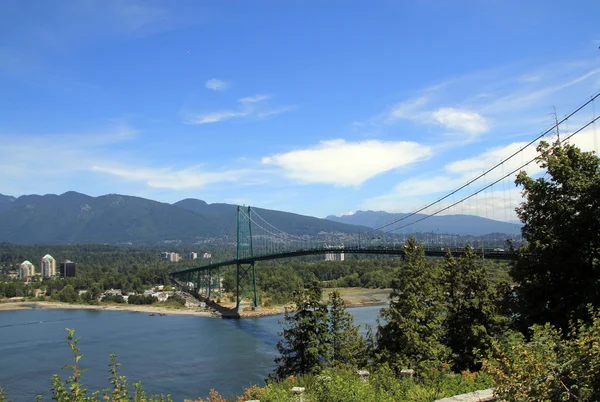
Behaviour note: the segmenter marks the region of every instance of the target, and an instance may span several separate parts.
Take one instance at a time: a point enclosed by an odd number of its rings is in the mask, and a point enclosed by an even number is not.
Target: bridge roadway
[[[219,262],[197,267],[188,268],[183,270],[175,271],[169,274],[174,277],[194,272],[213,270],[225,266],[241,264],[250,264],[257,261],[262,261],[312,255],[329,254],[329,253],[338,254],[364,254],[387,255],[399,255],[404,256],[406,251],[402,248],[370,247],[332,247],[328,248],[303,249],[289,252],[285,252],[247,257]],[[473,249],[474,253],[486,259],[505,260],[511,260],[516,254],[505,251],[496,251],[493,249]],[[448,248],[435,247],[437,248],[425,248],[425,255],[432,257],[445,257]],[[465,254],[465,249],[450,249],[454,257],[459,257]]]

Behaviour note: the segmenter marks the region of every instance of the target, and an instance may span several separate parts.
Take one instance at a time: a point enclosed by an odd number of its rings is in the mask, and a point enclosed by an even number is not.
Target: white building
[[[26,260],[24,262],[20,264],[19,271],[19,277],[22,278],[27,278],[35,275],[35,267],[30,261]]]
[[[187,254],[186,257],[187,260],[194,260],[198,258],[198,253],[194,252],[191,252]]]
[[[343,252],[341,253],[326,253],[325,256],[325,261],[344,261],[344,254]]]
[[[203,255],[203,259],[210,259],[212,257],[210,253],[204,253]]]
[[[161,258],[164,260],[172,262],[177,262],[180,260],[180,256],[178,253],[172,252],[162,252],[161,254]]]
[[[56,276],[56,261],[51,255],[47,254],[42,258],[41,263],[41,270],[42,276],[47,278]]]

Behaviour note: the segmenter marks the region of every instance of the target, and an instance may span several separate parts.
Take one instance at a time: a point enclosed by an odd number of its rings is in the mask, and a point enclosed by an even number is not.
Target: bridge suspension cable
[[[600,96],[600,90],[586,101],[542,133],[510,155],[494,165],[493,166],[464,184],[432,202],[404,216],[393,221],[372,229],[360,234],[363,235],[373,232],[377,232],[410,218],[422,212],[454,195],[469,186],[473,183],[481,179],[514,157],[550,133],[557,129],[559,125],[567,121],[583,109],[590,104],[594,105],[594,101]],[[411,225],[406,225],[390,230],[383,231],[388,233]],[[435,216],[431,214],[416,221],[412,224],[423,220],[430,216]],[[463,200],[469,199],[480,192],[478,192],[466,197]],[[595,122],[594,118],[586,127]],[[453,206],[463,201],[451,204]],[[444,211],[449,208],[443,208]],[[439,211],[435,214],[443,212]],[[568,138],[572,137],[571,134]],[[494,184],[498,182],[497,180]]]
[[[440,209],[433,213],[424,216],[416,220],[401,226],[386,230],[384,233],[388,233],[405,228],[406,227],[411,226],[426,219],[439,214],[471,198],[518,172],[530,164],[538,160],[542,157],[539,155],[523,164],[509,173],[503,176],[473,193],[447,206]],[[584,125],[560,141],[561,144],[566,142],[571,138],[599,120],[600,116],[594,118]],[[395,223],[396,223],[404,219],[398,219]],[[386,227],[392,224],[387,224]]]

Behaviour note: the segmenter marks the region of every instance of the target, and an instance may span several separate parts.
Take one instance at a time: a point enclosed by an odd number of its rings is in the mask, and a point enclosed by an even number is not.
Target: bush
[[[128,297],[128,302],[129,304],[140,305],[149,305],[158,302],[158,300],[156,297],[149,295],[132,295]]]
[[[186,302],[186,301],[183,297],[178,294],[174,294],[170,297],[169,297],[165,303],[176,306],[181,307],[185,306]]]
[[[497,384],[496,393],[502,399],[508,401],[557,401],[561,400],[594,401],[600,400],[600,331],[600,314],[589,310],[593,321],[589,324],[579,321],[577,326],[572,325],[568,338],[563,339],[561,331],[549,324],[543,326],[537,325],[531,327],[533,334],[531,341],[527,342],[521,334],[512,334],[502,341],[494,343],[494,357],[484,361],[484,370],[494,377]]]
[[[125,301],[122,295],[106,295],[102,297],[102,302],[108,302],[117,303],[122,304],[120,303],[125,303]]]

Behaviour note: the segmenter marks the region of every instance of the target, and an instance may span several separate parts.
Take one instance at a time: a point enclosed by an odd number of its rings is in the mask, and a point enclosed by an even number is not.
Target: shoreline
[[[231,316],[217,312],[203,310],[187,309],[173,309],[156,306],[132,305],[116,306],[118,305],[95,305],[73,304],[57,302],[37,301],[21,301],[17,302],[6,302],[0,303],[0,311],[14,311],[36,309],[59,309],[113,311],[122,311],[140,313],[163,315],[180,315],[195,316],[217,318],[231,318]],[[254,318],[285,314],[286,305],[273,308],[251,311],[243,311],[239,313],[239,318]],[[384,306],[388,302],[369,302],[367,303],[353,303],[346,306],[347,308],[368,307]]]
[[[0,303],[0,311],[9,311],[35,309],[67,309],[88,310],[111,311],[122,311],[144,313],[150,314],[177,315],[187,315],[209,317],[215,317],[215,314],[210,311],[189,309],[173,309],[155,306],[133,305],[115,306],[117,305],[95,305],[73,304],[57,302],[35,301],[24,301],[20,302],[16,302]]]

